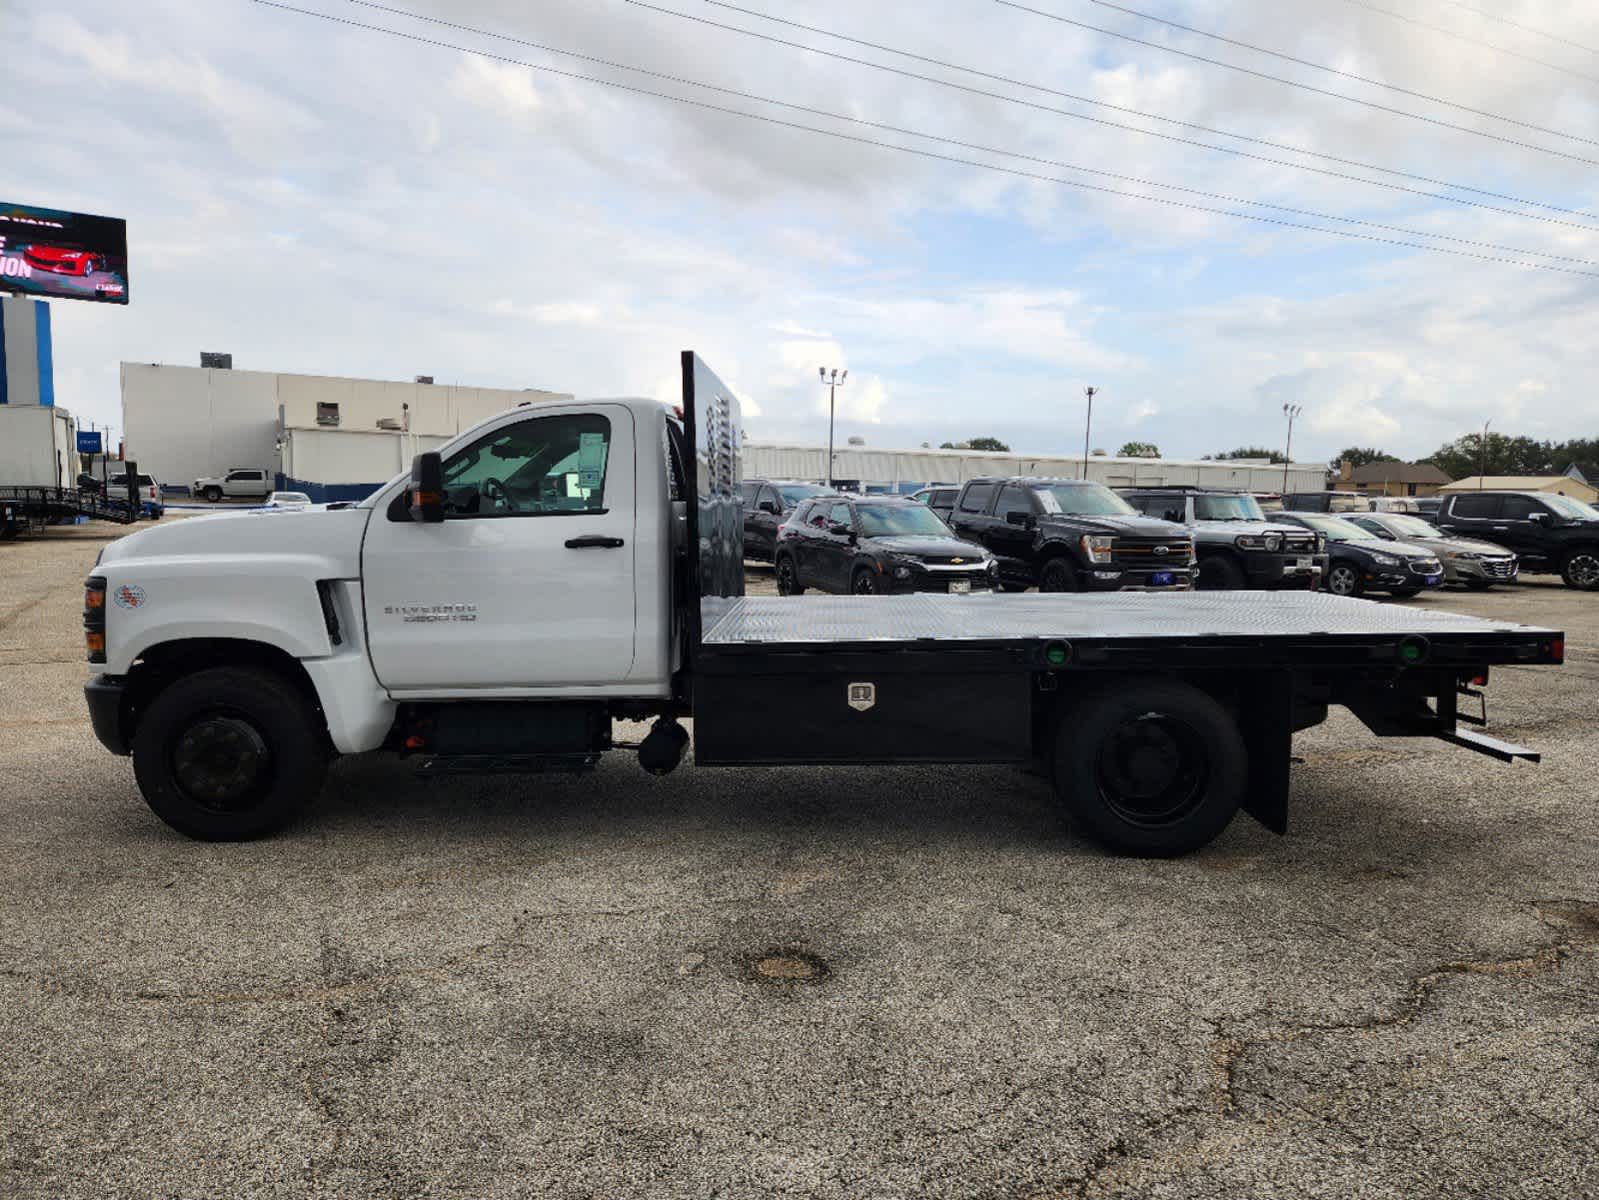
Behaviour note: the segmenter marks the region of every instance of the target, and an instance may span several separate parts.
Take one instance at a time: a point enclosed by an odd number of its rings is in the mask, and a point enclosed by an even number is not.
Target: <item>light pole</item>
[[[1302,411],[1302,406],[1290,403],[1283,403],[1282,410],[1288,420],[1284,455],[1282,495],[1288,495],[1289,467],[1291,460],[1291,446],[1293,425],[1296,418]]]
[[[1084,389],[1087,401],[1085,421],[1085,432],[1082,473],[1082,478],[1086,481],[1088,477],[1088,470],[1089,448],[1091,432],[1092,406],[1094,397],[1099,389],[1089,386]]]
[[[844,383],[847,378],[848,369],[841,371],[837,368],[818,367],[819,376],[823,385],[829,387],[829,426],[826,482],[829,489],[833,487],[834,448],[834,422],[836,402],[836,388]]]
[[[1482,438],[1479,449],[1479,491],[1483,490],[1485,482],[1489,426],[1491,422],[1491,417],[1484,422]]]

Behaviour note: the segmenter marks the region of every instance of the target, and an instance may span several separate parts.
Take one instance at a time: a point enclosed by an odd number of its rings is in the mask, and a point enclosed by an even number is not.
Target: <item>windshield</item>
[[[1314,514],[1297,514],[1301,520],[1315,530],[1324,533],[1330,541],[1339,542],[1369,540],[1379,540],[1376,535],[1339,517]]]
[[[1390,516],[1384,523],[1390,531],[1401,537],[1410,537],[1426,539],[1437,539],[1446,536],[1437,527],[1422,519],[1410,516]]]
[[[1195,517],[1200,520],[1235,521],[1262,521],[1266,519],[1256,499],[1250,495],[1222,496],[1194,495]]]
[[[1557,494],[1550,494],[1542,497],[1543,502],[1547,504],[1563,517],[1578,520],[1599,520],[1599,510],[1591,506],[1566,496]]]
[[[900,505],[872,505],[862,504],[855,507],[861,530],[866,537],[917,536],[950,537],[952,532],[937,515],[925,506],[912,504]]]
[[[817,496],[828,494],[828,489],[817,485],[803,484],[788,484],[784,485],[774,485],[781,496],[783,506],[785,510],[797,507],[802,501]]]
[[[1136,510],[1120,497],[1103,485],[1089,484],[1041,486],[1033,489],[1034,494],[1038,497],[1045,513],[1081,516],[1136,515]]]

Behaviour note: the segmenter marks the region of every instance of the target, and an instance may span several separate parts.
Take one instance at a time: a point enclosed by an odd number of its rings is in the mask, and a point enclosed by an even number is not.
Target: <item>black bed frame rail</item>
[[[39,486],[0,486],[0,501],[13,509],[18,515],[30,519],[44,519],[81,516],[123,524],[135,523],[139,509],[129,502],[110,501],[92,492],[75,489]]]

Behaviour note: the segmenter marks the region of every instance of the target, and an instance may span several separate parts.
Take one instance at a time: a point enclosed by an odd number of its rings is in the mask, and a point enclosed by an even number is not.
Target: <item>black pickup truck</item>
[[[1505,547],[1519,556],[1521,572],[1559,573],[1568,587],[1590,591],[1599,590],[1599,510],[1565,495],[1531,492],[1469,491],[1445,496],[1433,523],[1449,534],[1486,540]]]
[[[1108,488],[1093,482],[1047,478],[991,477],[972,480],[963,486],[949,522],[959,536],[984,546],[998,558],[1000,585],[1006,591],[1020,591],[1036,584],[1041,592],[1188,590],[1192,586],[1195,557],[1192,537],[1184,526],[1143,516]]]

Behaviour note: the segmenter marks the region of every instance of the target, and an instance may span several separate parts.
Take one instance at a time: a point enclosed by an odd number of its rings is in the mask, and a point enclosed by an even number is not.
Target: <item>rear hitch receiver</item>
[[[638,753],[640,766],[654,776],[665,776],[674,770],[680,763],[689,738],[688,732],[674,718],[662,717],[655,722],[651,730],[640,744]]]

